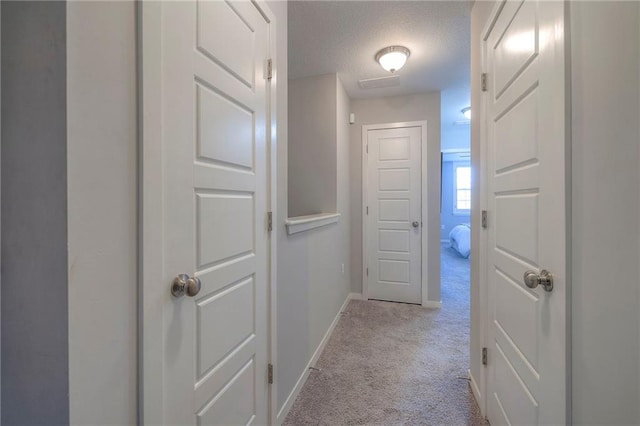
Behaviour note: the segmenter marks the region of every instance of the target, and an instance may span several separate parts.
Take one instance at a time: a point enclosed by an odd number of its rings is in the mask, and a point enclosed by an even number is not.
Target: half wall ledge
[[[319,214],[308,215],[289,218],[284,222],[287,228],[287,234],[293,234],[306,231],[339,222],[340,213],[321,213]]]

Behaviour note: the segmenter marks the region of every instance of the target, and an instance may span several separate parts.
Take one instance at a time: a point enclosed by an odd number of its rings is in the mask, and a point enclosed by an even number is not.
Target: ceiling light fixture
[[[464,116],[466,119],[470,120],[471,118],[471,107],[466,107],[462,109],[461,112]]]
[[[408,48],[401,46],[389,46],[376,53],[375,59],[381,66],[385,70],[393,73],[404,66],[410,54],[410,52]]]

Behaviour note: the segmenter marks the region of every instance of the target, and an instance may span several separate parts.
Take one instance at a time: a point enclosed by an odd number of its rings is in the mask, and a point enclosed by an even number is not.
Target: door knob
[[[539,285],[543,287],[545,291],[550,292],[553,290],[553,277],[551,273],[547,270],[543,270],[538,274],[529,270],[524,273],[524,281],[525,285],[529,288],[534,289]]]
[[[412,221],[412,225],[415,229],[416,228],[419,226],[419,222],[418,221],[414,221],[413,223]]]
[[[199,292],[201,288],[201,282],[199,278],[195,277],[191,277],[186,274],[178,274],[174,279],[171,284],[171,292],[174,297],[180,297],[186,294],[187,296],[191,297],[196,296]]]

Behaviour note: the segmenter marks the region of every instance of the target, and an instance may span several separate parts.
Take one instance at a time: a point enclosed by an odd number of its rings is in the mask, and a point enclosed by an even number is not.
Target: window
[[[469,165],[454,165],[454,204],[453,208],[454,214],[466,215],[470,214],[471,202],[471,169]]]

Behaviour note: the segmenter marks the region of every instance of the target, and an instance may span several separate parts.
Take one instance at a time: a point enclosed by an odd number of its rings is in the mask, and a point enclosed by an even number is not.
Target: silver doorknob
[[[414,221],[413,223],[412,221],[412,225],[415,229],[416,228],[419,226],[419,222],[418,221]]]
[[[199,292],[201,288],[201,282],[199,278],[195,277],[191,277],[186,274],[178,274],[174,279],[171,284],[171,292],[174,297],[181,297],[186,294],[186,295],[191,297],[196,296]]]
[[[540,275],[532,271],[529,270],[524,273],[524,282],[527,287],[534,289],[539,285],[543,287],[545,291],[550,292],[553,290],[553,276],[549,271],[545,270],[541,270]]]

